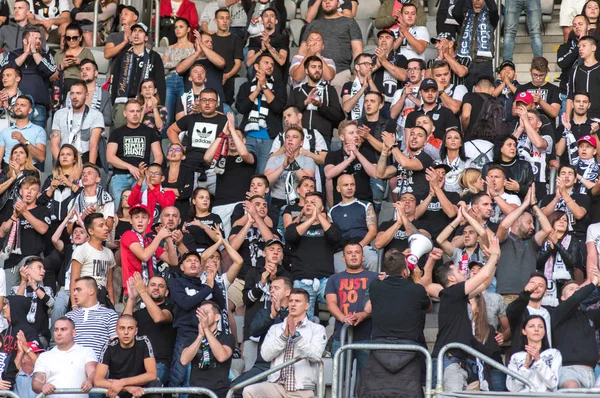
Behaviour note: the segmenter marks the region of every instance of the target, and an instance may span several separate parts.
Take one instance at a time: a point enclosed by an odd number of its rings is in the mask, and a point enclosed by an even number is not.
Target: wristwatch
[[[269,89],[268,85],[266,84],[262,86],[263,91],[264,90]]]
[[[29,140],[26,140],[25,145],[28,146],[31,144]]]

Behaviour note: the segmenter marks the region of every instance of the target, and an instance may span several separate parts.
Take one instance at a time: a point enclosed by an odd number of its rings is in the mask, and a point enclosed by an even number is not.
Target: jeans
[[[558,117],[559,120],[562,120],[562,114],[565,113],[566,109],[567,98],[567,94],[562,94],[564,93],[558,94],[561,101],[561,106]]]
[[[52,324],[51,331],[53,331],[53,326],[57,319],[65,315],[68,311],[69,296],[69,292],[64,288],[66,287],[61,287],[54,299],[54,305],[51,312],[51,320]]]
[[[366,350],[352,350],[352,357],[357,360],[357,370],[359,374],[360,374],[366,365],[369,359],[370,351]],[[332,359],[340,348],[340,340],[332,340]],[[355,341],[352,343],[363,344],[372,343],[372,341]],[[345,353],[343,358],[346,358]]]
[[[166,386],[169,379],[170,370],[168,365],[164,363],[160,362],[156,362],[157,373],[157,377],[161,382],[163,386]]]
[[[317,300],[320,302],[325,303],[325,289],[328,279],[329,278],[318,278],[319,285],[317,289],[314,288],[314,279],[309,282],[311,283],[304,283],[310,279],[303,279],[294,281],[294,288],[303,288],[308,292],[310,300],[310,306],[307,312],[307,316],[310,321],[314,315],[314,311]]]
[[[181,354],[186,345],[186,341],[191,342],[192,340],[186,336],[181,336],[178,334],[173,353],[173,357],[169,377],[169,387],[188,387],[189,385],[191,370],[191,363],[186,366],[181,364],[180,360]],[[187,397],[187,394],[180,394],[180,398]]]
[[[32,123],[43,128],[44,129],[46,129],[47,115],[47,110],[45,106],[43,105],[35,105],[35,110],[33,118],[31,120]]]
[[[246,146],[248,150],[255,153],[256,157],[256,173],[260,174],[264,173],[264,170],[269,157],[270,151],[272,146],[273,140],[269,139],[259,139],[252,137],[246,137]]]
[[[449,392],[463,391],[467,384],[467,371],[464,369],[465,361],[452,356],[446,355],[443,360],[444,375],[443,378],[443,385],[444,391]],[[436,372],[437,368],[437,358],[433,358],[433,386],[437,386],[437,378],[438,376]]]
[[[489,372],[489,391],[494,391],[503,392],[507,391],[506,384],[506,374],[496,369],[490,367]],[[468,368],[471,375],[477,375],[478,370],[477,365],[475,360],[468,359],[466,363]]]
[[[515,39],[519,22],[519,18],[523,10],[525,10],[527,25],[534,57],[538,57],[543,56],[543,49],[541,36],[542,22],[541,0],[507,0],[505,6],[506,7],[505,14],[504,49],[504,60],[511,60],[512,62],[515,43]]]
[[[166,101],[165,105],[167,109],[168,113],[167,126],[171,126],[175,120],[176,106],[177,102],[184,93],[184,86],[183,77],[179,75],[175,72],[173,72],[166,77]]]
[[[120,201],[121,196],[122,192],[126,190],[131,189],[136,182],[136,180],[131,174],[127,173],[128,174],[113,174],[110,184],[110,193],[115,201],[116,202]]]
[[[370,178],[370,184],[373,196],[374,209],[376,213],[380,213],[382,203],[385,199],[385,194],[387,185],[387,181],[380,179]]]

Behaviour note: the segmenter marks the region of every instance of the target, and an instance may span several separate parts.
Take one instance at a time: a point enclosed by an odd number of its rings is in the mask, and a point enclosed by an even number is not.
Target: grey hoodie
[[[22,48],[22,39],[23,33],[26,28],[30,26],[35,26],[28,23],[27,25],[21,26],[14,21],[10,21],[5,25],[0,28],[0,48],[3,48],[6,53],[13,51],[16,49]],[[47,52],[47,46],[46,42],[45,35],[42,34],[42,48]]]

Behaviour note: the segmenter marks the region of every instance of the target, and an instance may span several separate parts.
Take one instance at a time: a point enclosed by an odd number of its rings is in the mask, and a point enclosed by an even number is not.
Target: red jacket
[[[149,210],[152,211],[156,209],[157,202],[161,209],[174,205],[176,197],[173,191],[167,190],[161,193],[161,189],[160,185],[156,185],[152,191],[148,190],[147,201],[146,205]],[[142,204],[142,193],[141,186],[136,183],[133,187],[130,195],[128,199],[128,204],[133,207],[137,204]],[[148,225],[147,231],[150,232],[152,227],[154,217],[151,213],[151,219]]]
[[[190,25],[191,31],[198,29],[199,25],[199,19],[197,10],[195,4],[189,0],[183,0],[178,10],[177,16],[184,18],[189,21]],[[160,0],[160,17],[171,17],[173,13],[170,0]]]

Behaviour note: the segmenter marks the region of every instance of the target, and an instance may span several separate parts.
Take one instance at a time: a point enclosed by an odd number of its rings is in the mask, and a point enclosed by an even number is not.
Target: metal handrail
[[[346,398],[350,397],[351,382],[352,360],[352,351],[348,351],[346,355],[345,362],[341,363],[345,365],[345,372],[342,374],[340,374],[340,379],[343,384],[344,380],[348,381],[344,387],[345,396]],[[353,328],[349,323],[344,323],[340,331],[340,347],[346,346],[346,336],[348,336],[347,341],[348,345],[353,343]],[[340,366],[340,372],[344,372],[344,366]]]
[[[589,393],[600,394],[600,388],[596,387],[592,387],[594,388],[569,388],[557,390],[555,393],[581,393],[585,394]]]
[[[235,391],[241,390],[247,386],[258,382],[270,375],[282,369],[292,365],[302,360],[308,360],[312,362],[316,362],[318,365],[317,391],[316,398],[324,398],[325,396],[324,364],[321,358],[317,358],[304,354],[269,369],[230,388],[225,398],[232,398]]]
[[[143,388],[145,394],[181,393],[184,394],[203,394],[208,396],[211,398],[218,398],[217,394],[207,388],[199,387],[155,387]],[[51,394],[80,394],[84,393],[81,389],[73,388],[68,388],[66,389],[57,389]],[[85,394],[106,394],[109,390],[105,388],[93,388]],[[36,398],[44,398],[46,394],[41,393],[36,396]],[[15,394],[9,395],[7,394],[10,398],[20,398]],[[9,392],[2,391],[0,395],[4,395]]]
[[[17,394],[9,390],[4,390],[0,391],[0,396],[4,396],[12,398],[20,398]]]
[[[160,36],[160,0],[155,0],[154,2],[154,6],[156,11],[155,20],[155,39],[154,46],[157,47],[159,46]]]
[[[437,362],[437,383],[435,391],[437,393],[443,392],[443,371],[444,373],[443,359],[447,351],[451,349],[459,349],[493,367],[514,378],[528,386],[532,391],[536,391],[533,385],[528,379],[523,376],[499,363],[492,359],[469,346],[459,343],[450,343],[444,346],[443,346],[438,355]]]
[[[339,372],[338,368],[340,359],[344,351],[351,350],[381,350],[404,351],[414,351],[422,353],[426,359],[426,375],[425,396],[432,397],[434,393],[431,388],[432,382],[432,359],[428,350],[422,346],[416,345],[393,344],[373,343],[362,343],[360,344],[348,344],[341,347],[334,356],[333,363],[333,375],[331,395],[333,397],[339,397],[338,391],[339,389]]]
[[[97,46],[98,26],[98,9],[100,1],[101,0],[96,0],[94,1],[93,20],[93,30],[92,47],[96,47]]]
[[[503,20],[502,5],[502,0],[498,0],[498,5],[499,18],[497,28],[496,27],[495,43],[494,66],[493,64],[494,72],[498,68],[501,63],[500,58],[501,33]]]

